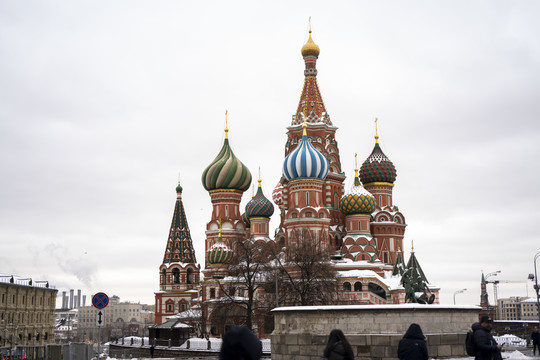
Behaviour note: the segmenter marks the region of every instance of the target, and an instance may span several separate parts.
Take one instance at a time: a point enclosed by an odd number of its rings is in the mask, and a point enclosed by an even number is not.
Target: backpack
[[[466,335],[465,346],[467,355],[472,356],[476,356],[476,346],[474,340],[474,332],[471,330],[469,330]]]

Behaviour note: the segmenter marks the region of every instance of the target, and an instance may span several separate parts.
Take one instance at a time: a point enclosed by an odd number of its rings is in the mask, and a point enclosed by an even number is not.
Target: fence
[[[71,343],[69,344],[61,345],[53,344],[38,346],[17,346],[12,348],[8,347],[4,347],[0,348],[0,360],[90,360],[96,355],[94,350],[92,344],[78,343]]]

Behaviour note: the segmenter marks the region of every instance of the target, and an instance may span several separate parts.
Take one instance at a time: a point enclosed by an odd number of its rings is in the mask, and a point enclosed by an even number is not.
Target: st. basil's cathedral
[[[393,202],[393,192],[397,169],[382,150],[377,133],[373,150],[355,173],[354,183],[349,191],[344,190],[345,175],[342,169],[335,127],[327,111],[318,86],[316,62],[320,53],[319,46],[313,42],[310,29],[308,42],[300,49],[305,65],[303,86],[298,107],[287,132],[281,178],[271,195],[272,202],[265,196],[260,177],[256,193],[242,211],[240,207],[242,196],[252,183],[251,171],[233,154],[227,128],[222,149],[202,174],[202,185],[209,193],[212,205],[212,213],[206,227],[204,270],[197,262],[182,198],[182,188],[179,183],[176,189],[176,202],[162,264],[159,268],[159,290],[155,294],[155,322],[159,325],[173,318],[193,326],[195,334],[221,335],[229,325],[242,324],[246,311],[242,300],[246,295],[241,279],[231,276],[231,264],[238,241],[248,241],[253,244],[273,244],[276,248],[285,249],[297,246],[300,241],[315,241],[337,275],[337,304],[398,304],[412,301],[419,289],[413,291],[404,277],[422,283],[424,296],[431,303],[439,303],[439,288],[429,284],[414,254],[414,247],[406,264],[402,251],[406,224],[404,215]],[[265,286],[255,287],[254,297],[257,304],[274,304],[265,310],[260,305],[254,311],[252,328],[259,336],[264,337],[272,330],[268,323],[268,313],[276,303],[276,295]],[[279,227],[270,238],[269,222],[275,211],[272,201],[277,207],[280,218]]]

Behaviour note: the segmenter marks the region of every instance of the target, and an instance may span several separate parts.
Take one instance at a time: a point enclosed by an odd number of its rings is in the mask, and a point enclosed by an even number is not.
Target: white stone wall
[[[353,348],[357,359],[397,359],[397,345],[411,323],[419,323],[428,339],[428,349],[430,357],[466,357],[464,345],[465,335],[473,322],[478,321],[479,307],[470,306],[406,305],[387,305],[375,306],[371,305],[318,307],[297,307],[279,308],[274,310],[275,328],[271,336],[272,350],[272,359],[277,360],[293,358],[299,360],[319,359],[326,344],[327,336],[332,329],[341,329],[346,335]]]

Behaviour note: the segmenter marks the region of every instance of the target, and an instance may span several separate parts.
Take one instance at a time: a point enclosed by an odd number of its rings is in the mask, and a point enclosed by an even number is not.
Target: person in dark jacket
[[[480,322],[477,322],[472,325],[473,337],[476,349],[476,353],[475,360],[502,360],[501,352],[502,348],[502,345],[498,345],[497,343],[491,334],[492,324],[492,320],[489,316],[485,315],[480,318]]]
[[[535,357],[536,355],[536,350],[537,348],[540,356],[540,333],[538,330],[538,328],[537,328],[531,333],[531,337],[533,348],[533,353]]]
[[[426,339],[419,324],[412,323],[409,327],[404,336],[400,341],[398,345],[398,358],[401,360],[428,360],[428,353],[425,339]]]
[[[338,329],[335,329],[330,332],[328,339],[327,345],[323,353],[323,358],[330,360],[354,360],[354,354],[351,346],[342,331]]]
[[[222,360],[259,360],[262,355],[262,343],[250,329],[244,326],[233,326],[224,334],[221,347],[219,359]]]

